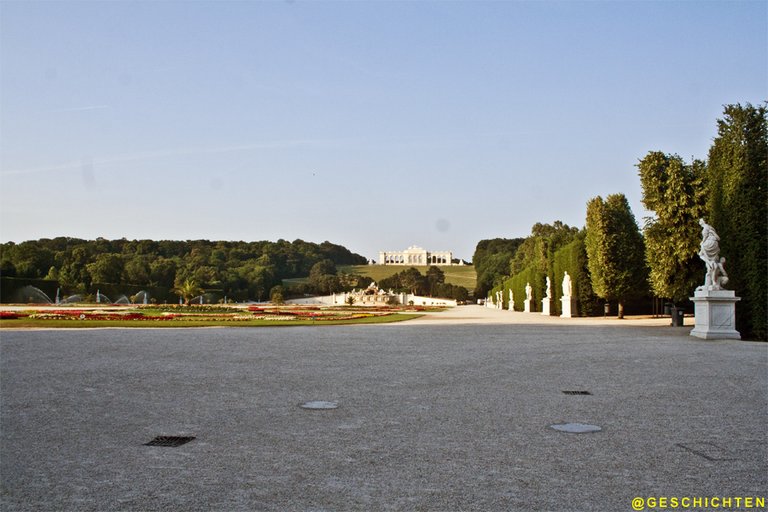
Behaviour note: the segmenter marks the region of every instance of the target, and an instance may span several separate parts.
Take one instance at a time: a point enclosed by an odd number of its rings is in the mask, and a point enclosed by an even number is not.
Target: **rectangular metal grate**
[[[592,393],[588,391],[584,390],[565,390],[561,393],[568,395],[592,395]]]
[[[145,446],[173,447],[177,447],[187,443],[195,439],[195,436],[157,436],[151,441],[145,444]]]

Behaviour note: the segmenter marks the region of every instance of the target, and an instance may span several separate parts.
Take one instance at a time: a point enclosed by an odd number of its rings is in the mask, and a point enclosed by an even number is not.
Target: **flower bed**
[[[53,308],[22,312],[0,312],[0,319],[11,320],[24,317],[33,320],[58,320],[87,322],[91,321],[138,322],[161,322],[167,324],[173,322],[182,325],[211,325],[233,323],[245,324],[256,321],[288,323],[293,322],[302,324],[313,323],[348,321],[390,316],[398,312],[390,308],[310,307],[303,306],[293,307],[282,306],[235,308],[197,306],[145,307],[140,306],[129,308],[112,307],[87,309]]]
[[[47,312],[39,312],[29,315],[29,318],[34,319],[63,320],[170,320],[174,316],[165,316],[145,315],[139,312],[128,312],[122,313],[106,311],[102,312],[98,311],[68,310],[54,310]]]

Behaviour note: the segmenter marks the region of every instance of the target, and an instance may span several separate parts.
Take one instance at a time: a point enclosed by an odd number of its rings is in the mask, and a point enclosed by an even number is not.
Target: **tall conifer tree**
[[[631,297],[639,295],[647,289],[646,283],[647,273],[644,260],[644,246],[643,239],[626,198],[623,194],[612,194],[604,200],[599,196],[589,201],[587,206],[586,235],[585,242],[593,289],[596,295],[608,301],[618,301],[618,317],[623,318],[625,301]]]

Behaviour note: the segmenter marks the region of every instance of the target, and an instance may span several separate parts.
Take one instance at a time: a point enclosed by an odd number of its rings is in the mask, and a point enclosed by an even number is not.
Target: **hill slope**
[[[338,267],[338,271],[350,274],[368,276],[377,282],[383,279],[409,268],[411,266],[399,265],[347,265]],[[476,284],[476,274],[475,267],[470,265],[463,266],[440,266],[439,268],[444,272],[447,283],[465,287],[468,291],[472,292],[475,288]],[[420,273],[425,274],[429,266],[414,266]]]

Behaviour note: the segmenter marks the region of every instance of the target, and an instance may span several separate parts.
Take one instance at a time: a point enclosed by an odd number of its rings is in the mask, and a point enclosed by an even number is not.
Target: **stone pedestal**
[[[550,307],[551,299],[549,298],[546,298],[542,299],[542,310],[541,314],[547,316],[551,315],[550,311]]]
[[[690,335],[705,339],[741,339],[740,334],[735,328],[735,303],[741,299],[735,296],[735,292],[731,290],[705,290],[695,290],[695,296],[690,298],[695,303],[695,326]]]
[[[562,305],[561,309],[562,313],[560,316],[563,318],[571,318],[576,312],[576,301],[571,297],[561,297],[561,305]]]
[[[531,305],[532,301],[531,299],[528,299],[524,300],[524,312],[527,313],[531,313]]]

